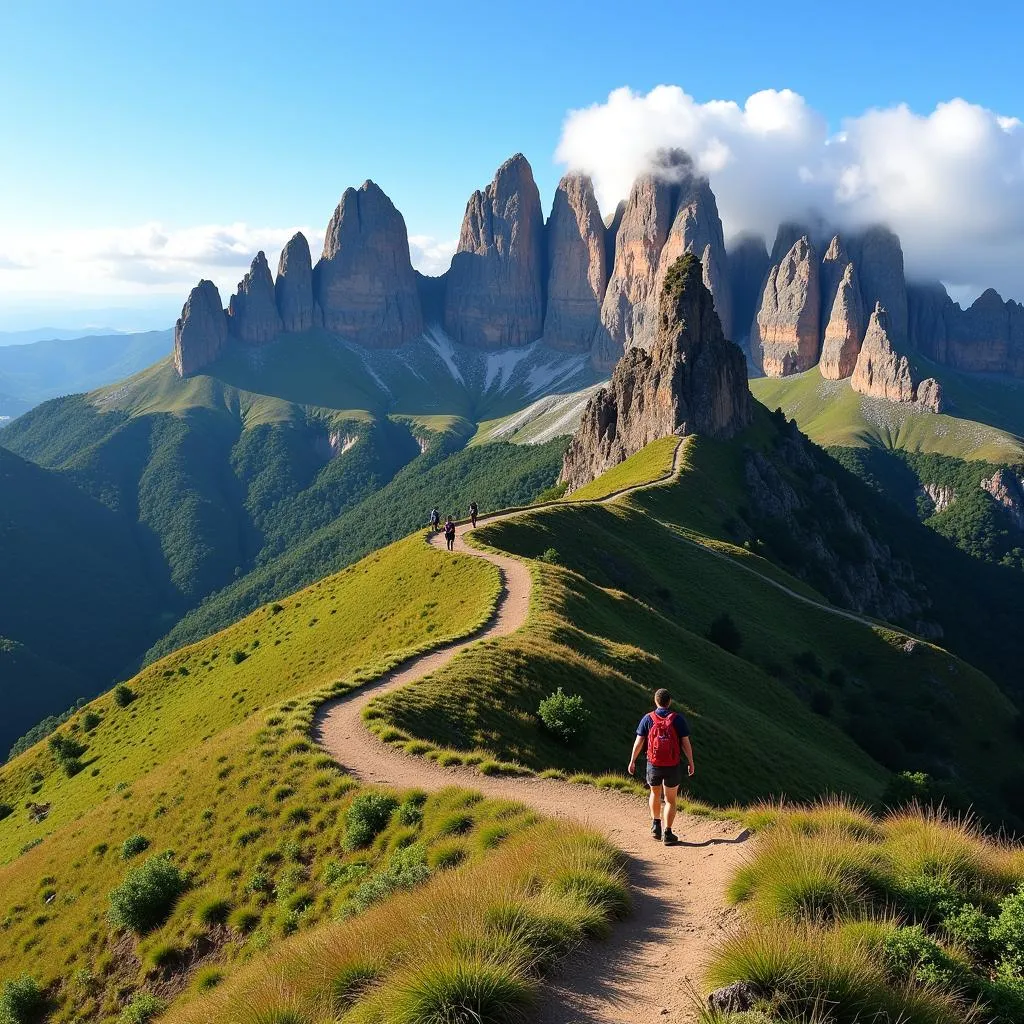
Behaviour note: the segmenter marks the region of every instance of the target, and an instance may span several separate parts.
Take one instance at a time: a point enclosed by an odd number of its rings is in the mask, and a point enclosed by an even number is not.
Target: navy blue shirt
[[[656,708],[654,713],[663,719],[670,714],[674,715],[673,725],[680,739],[690,735],[688,724],[682,714],[671,709]],[[649,714],[646,714],[640,722],[637,728],[636,735],[646,738],[650,730],[652,723]]]

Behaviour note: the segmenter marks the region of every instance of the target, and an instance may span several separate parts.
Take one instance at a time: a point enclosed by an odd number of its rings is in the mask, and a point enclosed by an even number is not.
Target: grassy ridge
[[[812,440],[824,446],[864,447],[873,445],[949,455],[964,459],[984,459],[997,462],[1018,461],[1024,456],[1024,422],[1014,409],[1019,407],[1019,386],[1014,382],[971,380],[945,371],[938,373],[954,402],[955,415],[933,414],[912,406],[859,395],[847,381],[826,381],[815,367],[803,373],[782,378],[760,378],[749,381],[753,395],[771,410],[780,407]]]
[[[700,544],[685,543],[678,531],[702,514],[699,496],[692,502],[688,473],[676,485],[635,494],[613,505],[549,507],[483,528],[476,537],[484,543],[534,560],[553,547],[562,566],[534,563],[536,590],[529,630],[464,653],[445,669],[401,692],[377,698],[367,711],[377,729],[398,729],[397,738],[436,744],[537,770],[554,766],[570,771],[620,771],[631,733],[657,686],[668,686],[692,718],[701,766],[692,788],[694,795],[713,801],[749,800],[772,793],[803,797],[839,788],[871,800],[880,794],[888,770],[923,769],[943,776],[955,755],[958,779],[996,814],[1006,811],[1000,797],[1016,786],[1019,751],[1010,704],[984,675],[938,648],[918,642],[905,651],[906,636],[891,629],[862,624],[808,605],[720,556]],[[592,712],[587,736],[569,748],[544,733],[536,719],[537,703],[557,686],[582,695]],[[728,615],[739,637],[731,652],[706,639],[722,615]],[[744,549],[731,548],[741,560],[759,566]],[[768,579],[786,581],[776,568]]]
[[[570,501],[601,500],[616,492],[663,478],[671,471],[676,450],[681,440],[673,435],[655,441],[575,492],[565,500]]]
[[[764,807],[748,810],[746,820],[762,832],[754,857],[734,878],[728,895],[747,912],[744,929],[719,944],[706,973],[709,988],[742,981],[759,986],[761,1001],[771,1020],[803,1021],[826,1005],[830,1021],[903,1020],[917,1024],[958,1024],[973,1020],[1016,1022],[1024,1015],[1024,858],[1022,846],[982,835],[971,823],[912,808],[877,818],[848,803],[833,801],[810,807]]]
[[[340,776],[334,762],[313,753],[307,736],[313,706],[412,652],[475,629],[491,610],[499,589],[496,570],[480,560],[442,555],[414,536],[154,666],[130,681],[130,695],[108,694],[84,708],[55,735],[78,748],[70,777],[52,742],[38,744],[0,770],[0,850],[9,863],[0,868],[0,974],[11,978],[28,971],[46,986],[58,1020],[101,1019],[119,1013],[133,993],[145,989],[171,999],[211,964],[223,971],[282,936],[337,914],[380,871],[388,872],[391,853],[410,840],[421,844],[428,868],[435,846],[465,845],[467,856],[487,845],[471,836],[424,834],[397,816],[380,842],[352,845],[348,839],[355,783]],[[137,938],[107,922],[108,895],[134,865],[169,850],[188,887],[163,924]],[[454,808],[429,800],[422,810],[424,822],[447,821]],[[47,819],[33,823],[24,807],[28,801],[51,804]],[[138,834],[147,848],[131,858],[120,846]]]

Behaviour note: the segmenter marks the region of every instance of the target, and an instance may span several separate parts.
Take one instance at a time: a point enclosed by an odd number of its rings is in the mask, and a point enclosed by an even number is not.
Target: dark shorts
[[[680,786],[683,780],[683,772],[681,763],[674,766],[662,767],[652,765],[648,762],[646,770],[646,781],[649,788],[662,785],[671,788]]]

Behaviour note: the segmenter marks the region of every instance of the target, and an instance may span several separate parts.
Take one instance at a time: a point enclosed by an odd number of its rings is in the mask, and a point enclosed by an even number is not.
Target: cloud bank
[[[797,92],[766,90],[750,96],[742,105],[725,99],[699,103],[677,86],[659,86],[644,95],[617,88],[605,102],[567,113],[555,160],[592,175],[601,207],[606,212],[627,195],[634,176],[648,169],[651,152],[666,146],[685,148],[708,177],[715,191],[727,237],[747,230],[766,235],[770,244],[779,221],[816,214],[844,228],[884,222],[901,236],[909,276],[947,281],[955,296],[973,296],[992,285],[1005,297],[1024,298],[1024,124],[959,98],[938,104],[930,114],[916,114],[905,105],[871,110],[843,121],[837,133]]]

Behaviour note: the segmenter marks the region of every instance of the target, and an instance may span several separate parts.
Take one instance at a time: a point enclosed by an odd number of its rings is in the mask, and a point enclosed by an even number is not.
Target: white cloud
[[[626,195],[634,176],[648,168],[652,151],[668,146],[685,148],[713,183],[727,236],[751,229],[771,238],[780,220],[805,217],[812,211],[843,227],[885,222],[901,236],[909,274],[949,281],[964,294],[974,294],[990,284],[1007,296],[1024,299],[1024,139],[1022,122],[959,99],[939,104],[929,115],[916,114],[905,105],[871,110],[845,120],[832,135],[824,118],[792,90],[766,90],[750,96],[743,105],[722,99],[700,104],[677,86],[659,86],[643,96],[624,88],[611,93],[606,102],[568,112],[555,159],[592,175],[604,211]]]
[[[411,261],[414,267],[422,273],[429,276],[437,276],[444,273],[449,267],[458,243],[457,237],[448,241],[440,240],[428,235],[410,235],[409,240]]]

